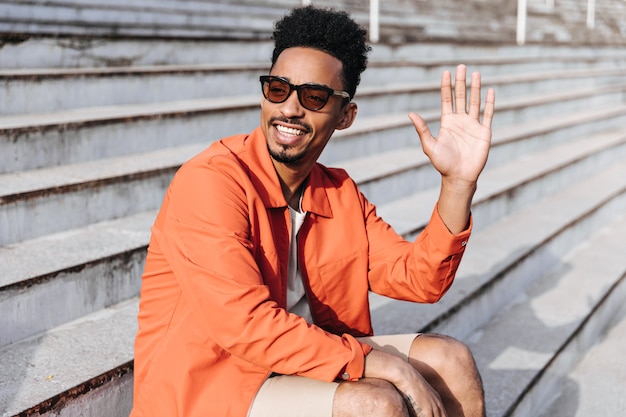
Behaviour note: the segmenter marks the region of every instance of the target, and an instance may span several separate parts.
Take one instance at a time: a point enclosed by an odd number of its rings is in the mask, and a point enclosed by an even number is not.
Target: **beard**
[[[305,157],[306,151],[301,152],[298,154],[289,155],[289,146],[280,146],[280,149],[277,151],[272,149],[268,144],[267,148],[271,158],[277,162],[282,163],[288,165],[293,165],[297,163]]]

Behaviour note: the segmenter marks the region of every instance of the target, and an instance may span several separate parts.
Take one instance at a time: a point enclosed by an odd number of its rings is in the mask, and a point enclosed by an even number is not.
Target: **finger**
[[[452,114],[453,110],[452,92],[451,79],[451,74],[449,71],[445,71],[442,73],[441,84],[441,91],[442,111],[442,115]]]
[[[473,72],[471,76],[470,96],[469,105],[469,110],[468,114],[477,121],[479,119],[481,102],[481,77],[479,72]]]
[[[422,147],[423,152],[427,155],[429,155],[431,150],[434,146],[435,139],[432,135],[428,126],[424,119],[416,113],[410,112],[409,117],[412,122],[419,137]]]
[[[493,118],[495,109],[495,92],[491,87],[487,92],[486,100],[483,115],[482,125],[491,128]]]
[[[466,109],[466,69],[465,65],[459,65],[456,70],[455,83],[454,89],[455,95],[456,113],[465,113]]]

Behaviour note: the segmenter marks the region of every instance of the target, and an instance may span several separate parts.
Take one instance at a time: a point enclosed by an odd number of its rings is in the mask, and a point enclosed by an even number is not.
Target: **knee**
[[[472,372],[476,369],[475,361],[472,353],[468,347],[462,342],[449,336],[441,336],[445,339],[444,346],[445,344],[444,350],[445,354],[443,360],[448,367],[458,371],[466,370]]]
[[[409,414],[403,399],[393,384],[383,380],[369,378],[365,378],[358,382],[341,383],[336,393],[333,405],[333,415],[342,416],[395,417],[407,417]]]
[[[445,373],[447,371],[454,373],[465,370],[474,371],[476,367],[473,355],[468,347],[462,342],[449,336],[432,334],[434,335],[421,335],[418,339],[424,337],[429,340],[424,340],[426,346],[428,359],[427,363],[435,369]]]
[[[371,411],[366,415],[370,416],[403,417],[409,416],[408,411],[404,400],[393,384],[384,381],[384,383],[378,385],[371,392],[368,399],[369,404],[367,408]]]

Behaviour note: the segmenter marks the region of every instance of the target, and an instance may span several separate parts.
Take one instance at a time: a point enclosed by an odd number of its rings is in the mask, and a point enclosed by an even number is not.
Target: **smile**
[[[280,125],[275,125],[276,128],[280,133],[290,135],[300,136],[305,134],[305,131],[299,129],[291,128]]]

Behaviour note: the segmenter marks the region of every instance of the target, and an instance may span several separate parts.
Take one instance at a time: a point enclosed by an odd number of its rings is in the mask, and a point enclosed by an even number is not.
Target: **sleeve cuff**
[[[363,376],[365,363],[365,357],[372,349],[372,347],[364,343],[359,342],[352,336],[344,333],[343,338],[349,344],[353,354],[352,358],[337,377],[340,379],[346,381],[357,381]]]
[[[452,234],[444,223],[439,214],[437,204],[434,209],[429,222],[426,228],[430,241],[435,245],[435,247],[443,253],[456,254],[464,252],[466,246],[469,240],[473,225],[473,217],[470,212],[469,225],[467,229],[457,234]]]

